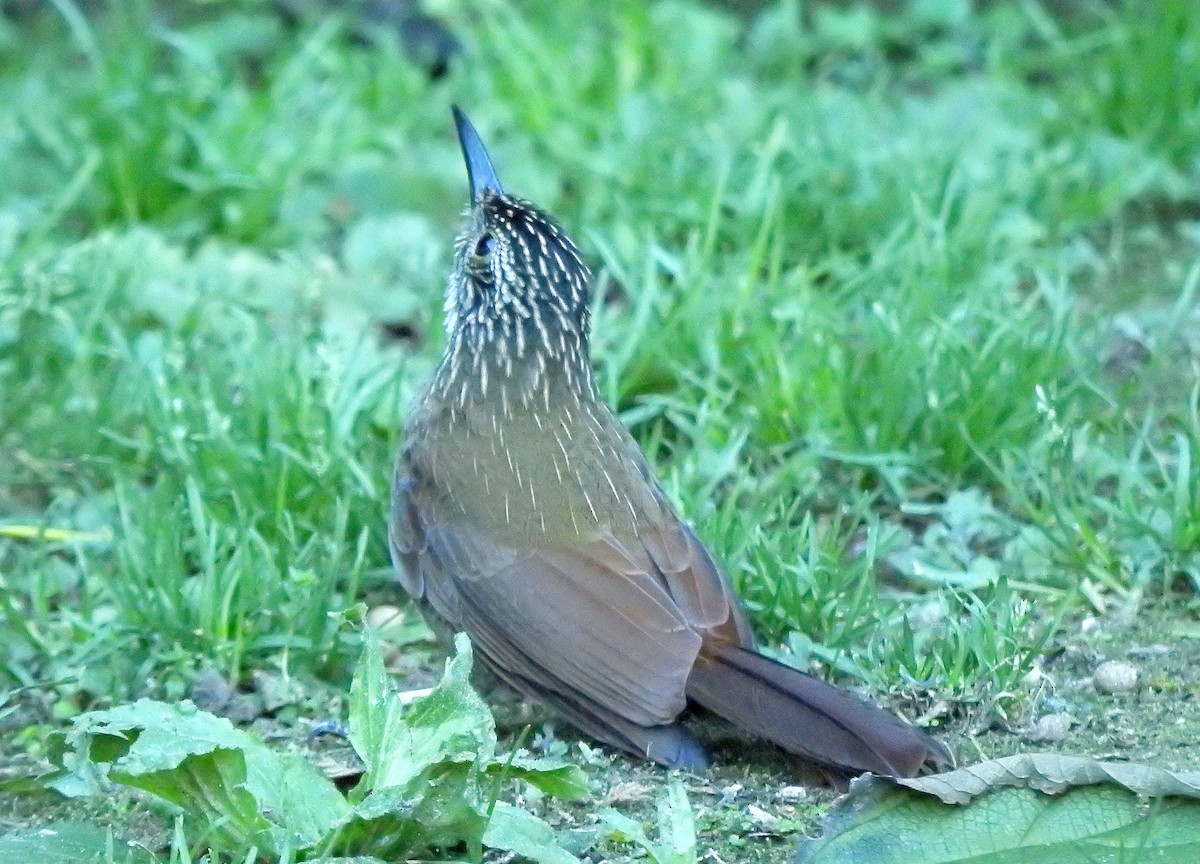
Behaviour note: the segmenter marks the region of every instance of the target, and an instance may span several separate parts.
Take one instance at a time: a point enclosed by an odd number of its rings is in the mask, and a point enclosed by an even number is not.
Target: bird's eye
[[[484,232],[478,240],[474,248],[474,257],[481,261],[489,257],[494,250],[495,246],[495,239],[491,234]]]

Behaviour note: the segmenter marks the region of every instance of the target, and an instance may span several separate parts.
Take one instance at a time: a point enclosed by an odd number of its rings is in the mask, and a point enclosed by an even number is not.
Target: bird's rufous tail
[[[820,680],[750,650],[730,645],[698,660],[688,681],[687,694],[691,699],[748,732],[772,742],[815,763],[850,774],[867,772],[898,777],[913,776],[929,768],[938,769],[954,763],[951,754],[942,744],[888,712]]]

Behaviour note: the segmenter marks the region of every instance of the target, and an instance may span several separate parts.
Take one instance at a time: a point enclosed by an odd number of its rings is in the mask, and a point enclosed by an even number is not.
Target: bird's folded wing
[[[608,532],[566,547],[508,543],[466,523],[450,506],[414,507],[407,479],[400,475],[394,489],[389,541],[401,580],[410,594],[427,601],[452,626],[468,633],[480,654],[492,665],[521,680],[566,693],[574,701],[590,702],[635,724],[654,725],[672,722],[685,705],[686,681],[706,636],[717,635],[720,642],[753,643],[725,579],[691,529],[681,522],[664,499],[661,518],[647,523],[637,537],[622,541]]]
[[[641,531],[639,540],[651,569],[656,572],[689,624],[701,632],[706,643],[735,644],[745,648],[754,648],[755,639],[729,582],[691,527],[679,518],[661,490],[655,486],[654,493],[660,507],[660,517],[650,529]]]
[[[518,550],[498,542],[471,527],[440,519],[436,525],[425,525],[430,570],[424,576],[428,593],[438,582],[453,582],[461,627],[472,637],[481,653],[523,679],[567,688],[628,720],[643,725],[669,724],[684,707],[686,680],[702,642],[660,580],[639,567],[634,556],[607,537],[567,549],[537,548]]]

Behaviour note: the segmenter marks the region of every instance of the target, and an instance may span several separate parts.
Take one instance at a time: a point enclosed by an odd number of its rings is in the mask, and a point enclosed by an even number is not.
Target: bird
[[[856,695],[759,653],[753,632],[729,581],[701,540],[670,502],[634,439],[599,393],[589,351],[589,269],[576,244],[547,212],[505,190],[474,126],[456,105],[452,111],[468,177],[471,198],[457,235],[444,298],[445,347],[439,363],[406,418],[392,482],[388,540],[398,579],[438,635],[466,632],[482,668],[523,695],[546,705],[590,738],[667,767],[702,772],[711,761],[703,744],[679,719],[692,703],[840,778],[867,772],[906,777],[954,764],[949,749],[923,731]]]

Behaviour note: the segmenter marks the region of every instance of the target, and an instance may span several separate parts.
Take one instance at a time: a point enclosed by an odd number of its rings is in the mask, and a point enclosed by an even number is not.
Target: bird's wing
[[[706,643],[734,644],[748,649],[756,646],[753,633],[728,580],[692,528],[680,519],[661,489],[655,484],[654,495],[659,505],[658,518],[643,527],[638,539],[653,570],[663,581],[668,591],[690,625],[701,632]]]
[[[425,585],[432,601],[436,583],[451,583],[460,624],[488,660],[522,680],[560,691],[564,688],[636,724],[653,725],[671,722],[684,706],[686,680],[700,648],[701,636],[689,623],[661,580],[648,575],[632,554],[610,538],[601,538],[569,548],[514,548],[452,518],[440,518],[424,526],[428,549],[423,557]]]
[[[639,725],[669,724],[684,708],[686,682],[704,641],[713,637],[722,644],[753,645],[753,640],[726,580],[692,530],[680,520],[657,487],[660,510],[642,524],[636,537],[616,537],[609,531],[564,547],[510,543],[468,523],[455,506],[422,493],[420,507],[415,506],[412,481],[401,471],[394,482],[389,542],[400,579],[410,594],[429,603],[452,627],[466,631],[483,659],[513,685],[539,696],[552,692],[555,704],[571,703],[580,712],[620,718]]]

